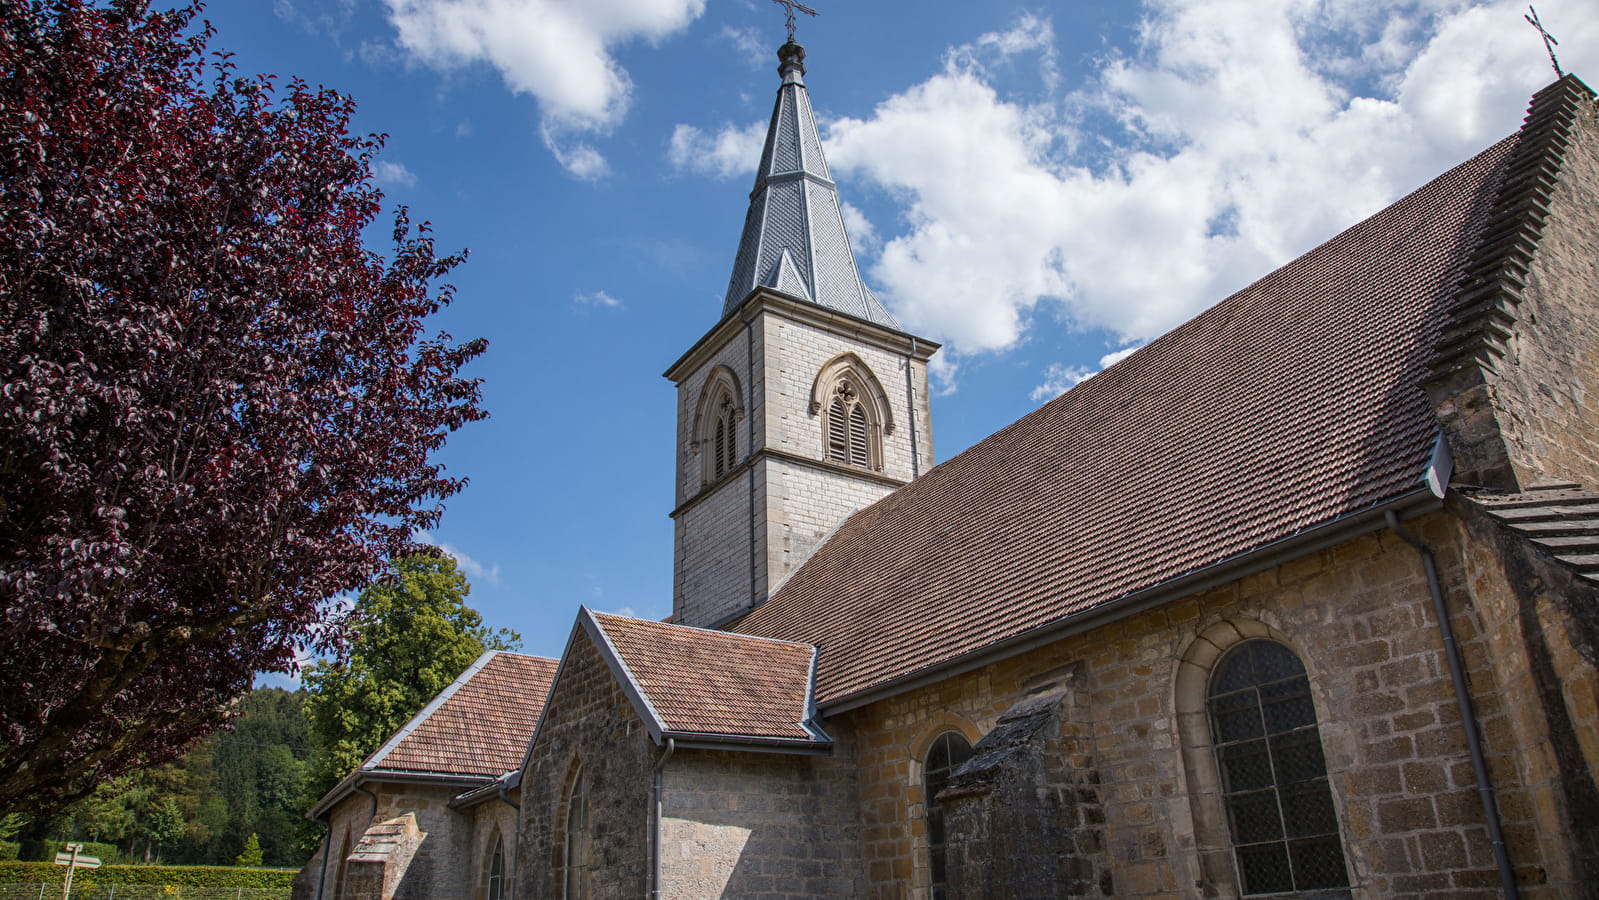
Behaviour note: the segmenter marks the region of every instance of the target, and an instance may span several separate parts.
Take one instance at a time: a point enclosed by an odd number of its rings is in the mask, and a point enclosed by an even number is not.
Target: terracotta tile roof
[[[1419,489],[1438,429],[1422,389],[1453,291],[1476,243],[1516,137],[1506,139],[1249,287],[849,519],[769,601],[729,627],[739,632],[814,643],[820,650],[816,700],[827,704]]]
[[[680,626],[588,611],[614,655],[655,716],[663,732],[684,735],[710,735],[807,741],[827,740],[804,725],[810,715],[808,701],[814,650],[810,645]]]
[[[494,778],[519,767],[543,709],[558,665],[556,660],[508,652],[489,651],[362,766],[363,770],[438,774]]]

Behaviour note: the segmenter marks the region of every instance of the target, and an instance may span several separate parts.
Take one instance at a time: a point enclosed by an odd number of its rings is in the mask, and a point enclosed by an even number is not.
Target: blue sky
[[[812,95],[866,279],[911,332],[946,343],[935,371],[934,423],[937,457],[952,456],[1105,365],[1515,129],[1531,92],[1554,78],[1542,44],[1515,3],[1348,0],[1199,0],[1031,5],[854,0],[799,19]],[[358,100],[357,128],[390,135],[377,172],[390,201],[431,222],[442,250],[469,248],[471,259],[453,274],[458,300],[437,322],[459,338],[487,336],[491,348],[468,372],[483,379],[489,419],[455,434],[442,460],[471,481],[430,536],[460,559],[488,624],[520,630],[527,652],[558,656],[579,604],[653,618],[670,614],[674,389],[660,374],[718,319],[776,81],[774,49],[784,40],[783,10],[768,0],[217,0],[205,14],[241,69],[337,87]],[[1599,0],[1545,0],[1538,8],[1566,68],[1599,83]]]

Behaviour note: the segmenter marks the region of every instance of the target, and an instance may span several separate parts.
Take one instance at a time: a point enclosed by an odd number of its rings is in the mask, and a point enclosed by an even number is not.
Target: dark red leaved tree
[[[450,289],[436,282],[459,258],[436,256],[428,232],[398,215],[390,260],[366,252],[360,234],[381,210],[369,167],[382,139],[348,134],[352,102],[331,91],[236,76],[223,58],[207,59],[208,30],[192,35],[196,7],[152,14],[145,0],[0,0],[0,766],[0,809],[56,810],[111,774],[169,759],[226,720],[228,705],[258,670],[288,671],[298,645],[337,637],[322,627],[326,597],[367,584],[388,556],[410,550],[410,532],[436,522],[439,501],[462,487],[430,459],[452,429],[482,417],[478,384],[456,373],[485,346],[425,335],[422,320],[449,301]]]

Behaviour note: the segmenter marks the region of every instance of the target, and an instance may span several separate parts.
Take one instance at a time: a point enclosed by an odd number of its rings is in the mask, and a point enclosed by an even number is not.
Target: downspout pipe
[[[662,892],[661,854],[663,819],[664,767],[674,754],[676,746],[675,738],[666,738],[665,750],[655,764],[653,772],[653,794],[651,830],[649,850],[650,880],[649,898],[658,898]]]
[[[906,391],[907,407],[909,423],[912,472],[912,479],[919,477],[919,454],[917,434],[916,401],[912,375],[913,363],[917,347],[917,339],[911,335],[911,345],[906,357]]]
[[[1432,551],[1422,540],[1402,526],[1392,510],[1385,512],[1386,522],[1390,530],[1415,549],[1422,559],[1464,732],[1467,742],[1480,800],[1484,813],[1504,897],[1508,900],[1519,900],[1519,890],[1502,829],[1493,786],[1479,736],[1478,722],[1475,716]]]
[[[520,843],[520,804],[509,798],[506,782],[502,779],[498,791],[498,799],[512,808],[515,812],[513,819],[513,837],[511,859],[515,859]],[[504,893],[509,900],[514,900],[516,893],[516,877],[506,880],[506,885],[509,889]],[[515,864],[513,861],[512,866],[513,875],[515,875]]]

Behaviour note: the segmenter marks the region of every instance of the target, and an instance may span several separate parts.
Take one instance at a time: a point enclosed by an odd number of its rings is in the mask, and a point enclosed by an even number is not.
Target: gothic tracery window
[[[1348,887],[1348,876],[1313,703],[1304,665],[1290,649],[1272,640],[1256,639],[1240,644],[1223,657],[1212,672],[1206,701],[1238,875],[1245,896]]]
[[[821,367],[813,383],[810,398],[810,412],[819,417],[821,428],[821,458],[832,463],[877,471],[884,468],[883,436],[893,434],[895,429],[892,407],[881,385],[862,359],[854,353],[843,353]]]
[[[951,771],[971,757],[973,749],[961,734],[952,731],[939,735],[929,749],[923,768],[924,783],[923,798],[929,855],[931,897],[935,900],[943,900],[947,896],[946,867],[947,836],[945,830],[943,810],[936,801],[936,795],[947,786]]]
[[[739,396],[737,383],[731,372],[724,367],[718,366],[711,374],[703,387],[697,412],[693,437],[693,450],[698,453],[701,465],[701,485],[707,485],[716,482],[731,472],[740,461],[738,432],[743,413],[738,401]]]

